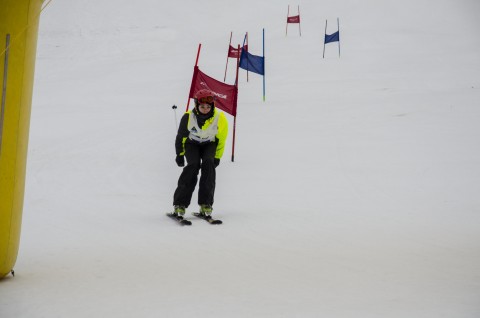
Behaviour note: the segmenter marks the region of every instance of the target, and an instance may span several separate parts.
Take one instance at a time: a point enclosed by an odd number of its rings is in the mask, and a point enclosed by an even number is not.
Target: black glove
[[[179,167],[183,167],[185,165],[184,156],[178,155],[177,155],[175,159],[176,162]]]
[[[216,158],[214,158],[214,163],[215,169],[220,163],[220,159]]]

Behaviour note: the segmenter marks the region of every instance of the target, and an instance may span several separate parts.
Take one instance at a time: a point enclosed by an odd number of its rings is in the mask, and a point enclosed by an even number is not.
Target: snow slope
[[[53,1],[41,16],[22,236],[15,276],[0,281],[0,317],[431,317],[474,318],[480,315],[480,148],[480,73],[479,2],[472,0],[301,1],[302,37],[293,24],[285,37],[286,1],[175,1],[75,1]],[[175,114],[171,106],[178,105],[177,120],[185,107],[198,45],[202,43],[199,67],[207,74],[223,80],[230,31],[234,31],[233,44],[241,43],[247,30],[251,54],[261,55],[261,29],[266,29],[266,102],[262,101],[262,77],[250,73],[247,84],[245,71],[240,73],[235,163],[230,162],[231,137],[218,171],[215,213],[225,224],[214,227],[198,219],[191,228],[179,227],[164,215],[169,209],[180,170],[174,163]],[[323,32],[328,18],[328,34],[336,31],[336,17],[340,17],[341,59],[336,42],[328,45],[323,60]],[[228,83],[234,80],[233,60],[229,61]]]

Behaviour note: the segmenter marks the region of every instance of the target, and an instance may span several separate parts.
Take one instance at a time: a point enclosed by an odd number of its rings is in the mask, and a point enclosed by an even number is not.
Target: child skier
[[[216,173],[215,168],[220,164],[220,160],[223,154],[228,131],[228,122],[223,112],[215,108],[215,96],[213,92],[207,89],[201,89],[194,95],[195,108],[185,113],[181,119],[175,142],[176,156],[175,161],[179,167],[184,167],[178,181],[178,185],[174,194],[174,198],[173,203],[175,216],[183,216],[187,207],[190,205],[192,196],[197,182],[199,170],[201,173],[199,184],[198,201],[200,208],[199,212],[205,216],[210,216],[213,210],[212,206],[214,202],[214,194],[216,182]],[[185,162],[184,157],[186,157],[187,164],[185,167]]]

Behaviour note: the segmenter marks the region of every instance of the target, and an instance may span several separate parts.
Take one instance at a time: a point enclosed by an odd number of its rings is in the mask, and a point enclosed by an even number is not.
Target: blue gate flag
[[[324,43],[327,44],[325,43],[335,42],[339,42],[339,31],[336,32],[330,35],[325,34],[325,38]]]
[[[251,54],[243,48],[242,51],[240,58],[239,67],[248,71],[251,71],[260,75],[264,75],[264,57],[260,56],[256,56]]]

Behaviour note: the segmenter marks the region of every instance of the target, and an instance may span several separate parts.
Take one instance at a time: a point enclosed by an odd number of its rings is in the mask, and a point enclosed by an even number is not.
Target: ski
[[[192,225],[192,222],[183,218],[184,217],[171,213],[167,213],[166,215],[179,223],[179,224],[184,225]]]
[[[207,216],[197,212],[195,212],[191,213],[195,216],[204,220],[211,224],[220,224],[224,223],[222,221],[217,219],[213,219],[211,216]]]

